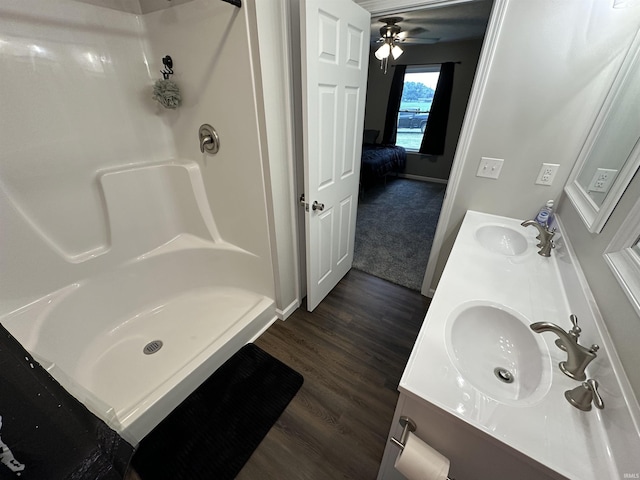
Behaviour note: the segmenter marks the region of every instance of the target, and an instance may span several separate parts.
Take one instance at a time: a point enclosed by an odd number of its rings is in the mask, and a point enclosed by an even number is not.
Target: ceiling
[[[397,22],[401,29],[400,37],[404,37],[403,44],[424,44],[457,41],[481,38],[485,32],[492,5],[492,0],[475,0],[442,7],[436,7],[420,10],[375,16],[371,20],[371,43],[375,44],[380,37],[380,28],[386,23],[380,22],[380,18],[399,17],[403,19]]]

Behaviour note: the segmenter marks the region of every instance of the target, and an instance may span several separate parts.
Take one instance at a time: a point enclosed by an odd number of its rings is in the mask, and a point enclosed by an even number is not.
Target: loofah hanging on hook
[[[153,88],[153,98],[157,101],[164,107],[168,109],[176,109],[181,103],[181,97],[179,89],[176,83],[169,79],[169,76],[174,73],[172,69],[173,65],[172,58],[167,55],[162,60],[164,68],[161,72],[164,78],[156,81]]]
[[[181,103],[181,96],[178,85],[170,79],[160,79],[155,82],[153,89],[153,98],[157,101],[164,107],[168,109],[176,109]]]

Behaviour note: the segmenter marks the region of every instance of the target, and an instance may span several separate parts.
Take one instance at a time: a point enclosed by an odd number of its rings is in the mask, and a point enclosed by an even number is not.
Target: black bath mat
[[[217,480],[232,479],[236,476],[302,385],[304,379],[301,375],[253,344],[247,344],[225,363],[148,435],[143,439],[132,460],[132,465],[143,480]]]

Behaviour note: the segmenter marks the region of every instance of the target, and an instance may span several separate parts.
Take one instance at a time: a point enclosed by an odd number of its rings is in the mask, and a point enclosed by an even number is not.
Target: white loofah
[[[170,109],[176,109],[181,103],[181,97],[179,88],[173,80],[165,79],[160,79],[155,82],[153,89],[153,98],[159,102],[164,107]]]

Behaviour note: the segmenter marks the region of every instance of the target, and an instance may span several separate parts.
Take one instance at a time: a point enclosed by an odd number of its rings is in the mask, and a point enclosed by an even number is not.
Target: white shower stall
[[[257,336],[276,319],[275,290],[271,251],[262,125],[260,117],[248,11],[218,0],[167,1],[163,0],[4,0],[0,6],[1,123],[0,142],[0,323],[69,391],[132,444],[138,443],[157,423],[242,345]],[[173,58],[173,79],[181,89],[182,106],[171,111],[152,100],[152,88],[167,54]],[[217,155],[201,154],[198,133],[201,124],[212,124],[221,139]]]

